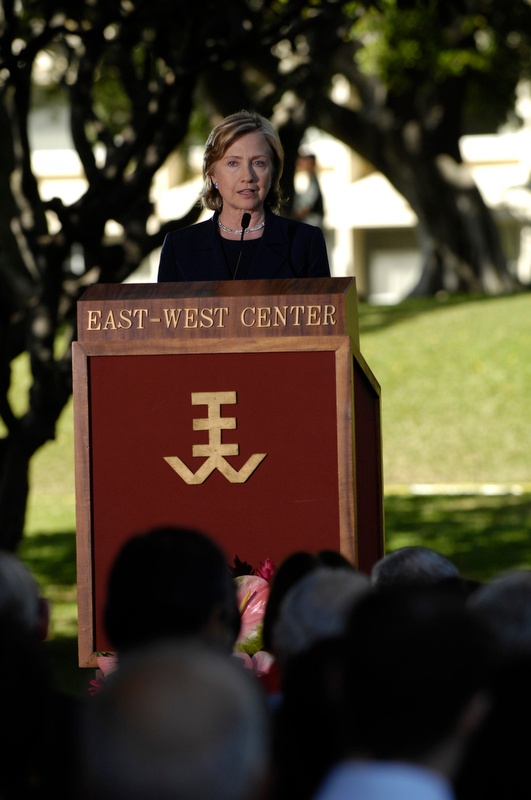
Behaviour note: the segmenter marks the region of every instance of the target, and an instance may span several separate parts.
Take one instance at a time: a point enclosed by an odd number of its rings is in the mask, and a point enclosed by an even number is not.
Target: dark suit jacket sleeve
[[[171,232],[166,235],[161,252],[158,275],[158,282],[213,280],[228,280],[231,276],[218,233],[216,219],[212,218]]]
[[[263,237],[249,274],[253,278],[299,278],[330,277],[330,270],[326,244],[322,229],[296,220],[268,213]]]
[[[330,277],[330,270],[326,244],[323,232],[321,228],[309,226],[312,227],[312,235],[310,243],[309,254],[306,273],[300,277]]]
[[[174,252],[172,233],[168,233],[165,237],[161,251],[157,278],[158,282],[169,282],[182,280],[182,277],[178,274],[177,263]]]

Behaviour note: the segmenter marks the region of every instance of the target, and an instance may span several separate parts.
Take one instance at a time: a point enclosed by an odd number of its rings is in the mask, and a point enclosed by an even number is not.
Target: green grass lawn
[[[531,384],[531,294],[502,298],[443,302],[419,300],[390,308],[360,306],[361,350],[382,388],[382,417],[385,481],[387,487],[416,484],[495,483],[531,485],[531,417],[529,411]]]
[[[408,544],[425,544],[451,557],[466,576],[483,580],[508,567],[531,566],[531,418],[528,408],[531,391],[531,296],[527,294],[504,298],[412,301],[393,307],[359,306],[361,351],[381,387],[386,536],[387,550]],[[72,407],[69,403],[60,420],[56,440],[45,445],[32,461],[31,492],[24,539],[20,552],[52,602],[52,624],[49,645],[59,684],[71,692],[85,692],[92,672],[78,668],[75,545],[75,511]],[[27,383],[27,369],[23,357],[16,364],[15,406],[23,407],[23,388]]]

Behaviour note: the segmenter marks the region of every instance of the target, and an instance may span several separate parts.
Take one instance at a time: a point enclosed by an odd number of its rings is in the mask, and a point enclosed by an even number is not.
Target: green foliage
[[[122,84],[119,71],[112,63],[107,63],[103,60],[96,72],[93,85],[94,111],[97,118],[115,135],[121,133],[126,125],[131,122],[131,116],[132,106],[129,97]]]
[[[353,38],[361,41],[364,45],[357,57],[361,66],[368,74],[377,74],[393,91],[400,93],[414,89],[417,82],[427,77],[436,83],[449,78],[462,77],[468,70],[488,71],[496,49],[496,41],[485,17],[474,15],[459,18],[448,14],[438,0],[406,7],[395,0],[384,0],[377,9],[374,5],[352,27]]]
[[[369,4],[363,15],[356,9],[356,18],[350,29],[350,38],[359,44],[356,56],[360,69],[368,75],[378,77],[391,93],[400,96],[421,91],[424,84],[444,86],[445,82],[464,79],[474,87],[473,95],[479,92],[490,107],[490,116],[495,105],[496,111],[495,118],[500,122],[511,107],[514,87],[520,76],[529,75],[531,10],[528,4],[508,2],[503,9],[495,8],[490,0],[482,0],[468,10],[466,4],[449,3],[444,0],[404,3],[397,0],[383,0]]]
[[[246,653],[251,656],[262,650],[262,630],[263,626],[259,625],[244,641],[236,644],[235,649],[236,652]]]

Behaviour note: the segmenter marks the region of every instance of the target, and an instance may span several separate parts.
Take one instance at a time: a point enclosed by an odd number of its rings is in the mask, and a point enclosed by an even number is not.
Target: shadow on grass
[[[74,530],[69,532],[37,533],[24,537],[19,548],[19,554],[26,564],[32,571],[44,591],[47,586],[51,584],[64,587],[75,587],[77,581],[76,562],[76,538]]]
[[[77,625],[77,580],[76,557],[76,538],[74,530],[66,532],[37,532],[23,538],[19,550],[19,554],[36,578],[43,594],[51,603],[51,610],[55,631],[45,643],[57,687],[62,691],[79,696],[88,696],[88,683],[95,671],[79,667],[78,656]]]
[[[519,495],[489,496],[467,495],[434,496],[386,495],[385,500],[386,550],[390,551],[406,545],[418,544],[435,549],[449,557],[466,577],[478,580],[487,580],[499,572],[514,568],[531,567],[531,494]]]

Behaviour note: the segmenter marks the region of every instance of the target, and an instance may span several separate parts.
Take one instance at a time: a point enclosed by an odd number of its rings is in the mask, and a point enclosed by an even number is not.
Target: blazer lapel
[[[259,247],[255,255],[248,277],[253,278],[257,277],[269,279],[284,271],[289,251],[287,234],[280,218],[269,211],[266,215],[266,223]]]
[[[208,276],[208,280],[227,280],[231,278],[230,272],[225,257],[220,239],[217,232],[217,213],[210,220],[206,220],[204,224],[204,231],[198,234],[195,245],[194,256],[194,261],[197,266],[198,273]]]

